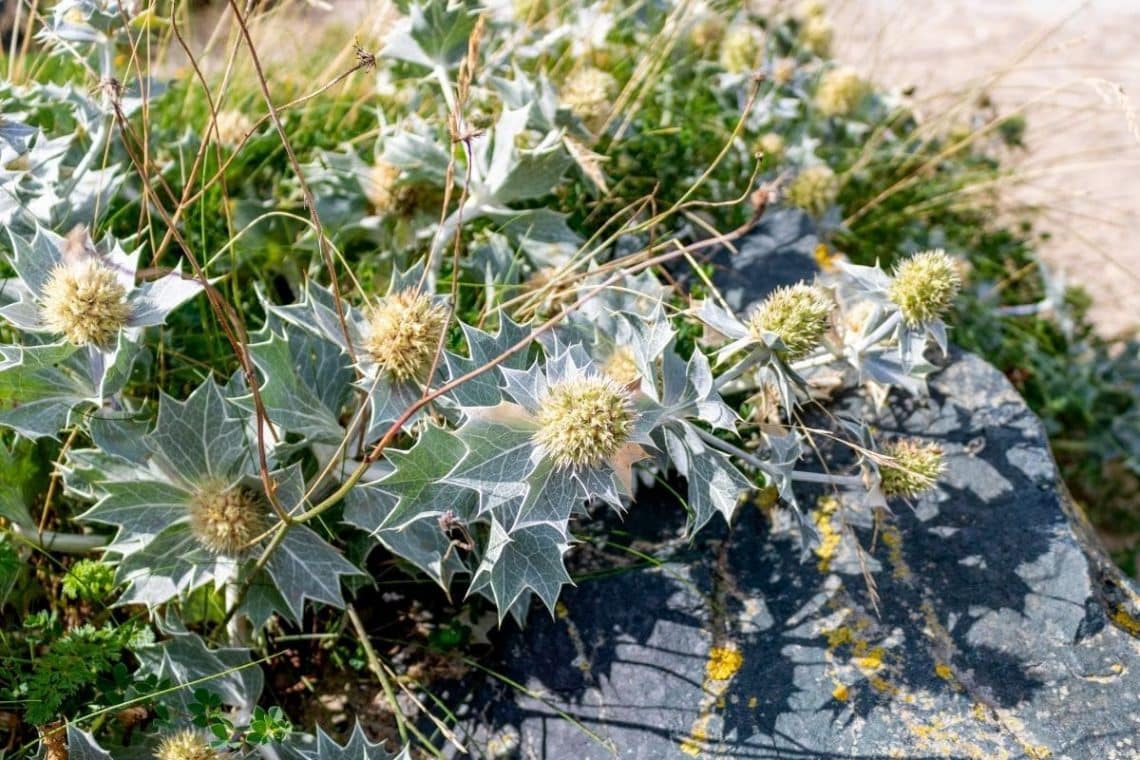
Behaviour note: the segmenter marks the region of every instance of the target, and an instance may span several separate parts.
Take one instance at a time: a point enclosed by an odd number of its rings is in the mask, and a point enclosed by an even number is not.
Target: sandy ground
[[[984,88],[1007,111],[1025,105],[1029,123],[1026,151],[1014,158],[1026,182],[1010,189],[1010,198],[1038,208],[1043,216],[1039,227],[1053,235],[1039,246],[1044,260],[1090,291],[1095,301],[1093,318],[1104,331],[1113,333],[1140,326],[1140,249],[1134,236],[1140,226],[1140,43],[1140,0],[848,0],[829,4],[836,31],[836,56],[889,87],[917,86],[915,98],[928,113],[936,113],[958,93],[966,92],[1003,71],[1001,78]]]

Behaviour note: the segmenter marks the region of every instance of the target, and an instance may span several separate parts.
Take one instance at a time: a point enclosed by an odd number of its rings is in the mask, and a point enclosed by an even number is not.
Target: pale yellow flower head
[[[387,296],[369,311],[364,347],[371,359],[376,362],[381,373],[398,382],[424,381],[433,361],[447,322],[447,309],[426,295],[410,290],[403,290]]]
[[[113,347],[120,330],[125,327],[131,314],[131,308],[127,301],[127,290],[112,269],[94,258],[87,258],[82,261],[60,264],[51,273],[42,293],[41,314],[45,324],[53,331],[61,334],[75,346]]]
[[[628,441],[634,421],[634,413],[628,392],[610,377],[600,375],[580,377],[562,382],[548,389],[541,401],[536,417],[538,424],[535,440],[560,469],[579,469],[596,467],[617,454]]]
[[[815,103],[820,112],[826,116],[848,116],[854,111],[868,91],[866,83],[853,69],[846,67],[829,69],[822,76],[815,95]]]
[[[837,199],[840,187],[839,179],[829,167],[823,164],[817,164],[805,168],[788,186],[785,191],[785,198],[789,204],[800,208],[815,216],[822,216]]]
[[[209,484],[199,488],[190,505],[190,525],[191,531],[201,546],[213,555],[237,556],[243,553],[266,528],[266,512],[264,502],[256,493],[245,487],[220,484]]]

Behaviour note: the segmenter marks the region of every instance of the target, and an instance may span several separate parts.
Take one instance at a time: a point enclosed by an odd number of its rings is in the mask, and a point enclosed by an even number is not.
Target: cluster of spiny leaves
[[[729,522],[750,490],[772,487],[799,518],[794,483],[829,477],[796,469],[809,441],[795,413],[818,384],[868,385],[880,401],[891,387],[922,393],[928,347],[947,347],[943,317],[960,287],[957,261],[941,250],[918,252],[891,271],[850,265],[770,294],[753,308],[735,313],[714,293],[693,302],[669,286],[658,263],[682,262],[703,244],[692,223],[708,199],[744,198],[787,159],[799,170],[778,198],[834,223],[839,180],[814,153],[820,134],[789,101],[835,120],[881,103],[863,84],[822,61],[829,32],[818,10],[768,26],[743,11],[728,17],[681,2],[550,8],[546,3],[515,4],[480,17],[472,6],[434,1],[408,5],[381,53],[380,133],[372,156],[346,150],[313,154],[296,180],[312,197],[315,222],[288,241],[314,257],[285,288],[253,281],[254,325],[231,321],[213,250],[196,250],[185,235],[174,249],[147,250],[159,236],[117,237],[106,232],[123,195],[151,208],[171,196],[155,195],[132,119],[144,96],[161,105],[161,87],[114,68],[118,53],[161,25],[149,6],[100,0],[63,0],[40,33],[46,45],[100,73],[102,87],[12,86],[0,126],[7,239],[0,244],[12,275],[0,285],[0,427],[22,439],[63,441],[58,469],[67,501],[85,508],[42,533],[27,504],[4,505],[13,544],[63,552],[101,551],[101,563],[75,565],[67,586],[84,605],[108,598],[150,617],[159,641],[118,640],[130,655],[106,647],[102,671],[129,655],[142,678],[179,685],[155,696],[160,718],[133,739],[161,758],[240,756],[270,743],[286,756],[384,756],[357,731],[344,748],[321,736],[303,751],[286,720],[259,707],[263,683],[250,651],[270,625],[301,625],[314,606],[344,607],[346,583],[367,575],[362,555],[344,549],[363,535],[448,589],[488,599],[502,619],[524,621],[535,597],[552,610],[565,583],[574,523],[595,508],[632,509],[641,485],[679,477],[690,536],[717,516]],[[637,189],[638,158],[654,143],[647,124],[612,104],[644,78],[629,66],[653,35],[684,41],[692,56],[675,74],[713,82],[722,147],[660,189],[668,210],[637,202],[597,219],[581,211]],[[880,455],[866,426],[854,419],[843,430],[859,456],[850,473],[827,481],[866,494],[859,501],[871,509],[929,488],[941,468],[936,448],[899,442]],[[186,145],[218,141],[225,155],[238,156],[259,127],[252,117],[226,111]],[[384,288],[329,267],[331,247],[365,239],[372,245],[371,271],[387,273]],[[233,353],[217,367],[178,354],[193,337],[186,325],[218,325]],[[785,120],[797,127],[793,143],[765,136],[759,157],[739,139]],[[89,735],[68,727],[73,756],[105,757]],[[653,84],[647,102],[664,108],[662,84]],[[204,597],[221,611],[213,616],[193,612]],[[741,200],[744,221],[761,211]],[[742,423],[764,423],[745,437]]]

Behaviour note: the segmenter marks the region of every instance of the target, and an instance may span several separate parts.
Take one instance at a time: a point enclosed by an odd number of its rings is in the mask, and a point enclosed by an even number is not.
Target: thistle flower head
[[[253,130],[254,125],[251,119],[245,114],[239,111],[231,110],[218,112],[215,124],[219,142],[226,146],[237,146]]]
[[[913,498],[933,487],[944,468],[942,449],[934,444],[905,439],[892,442],[883,447],[882,453],[895,461],[880,465],[881,483],[882,491],[889,496],[901,496],[905,498]]]
[[[832,308],[832,301],[823,290],[816,286],[799,283],[792,286],[778,288],[765,299],[749,319],[749,328],[754,337],[759,338],[765,333],[775,333],[786,346],[782,354],[786,360],[793,361],[803,357],[819,344],[827,327],[827,320]]]
[[[623,387],[628,386],[640,380],[641,376],[632,351],[628,346],[618,346],[602,366],[603,373],[614,380]]]
[[[917,253],[900,263],[895,269],[888,292],[889,298],[899,309],[905,322],[912,327],[928,323],[939,318],[950,306],[961,286],[959,270],[953,259],[942,250],[931,250]]]
[[[823,17],[826,13],[826,4],[820,0],[804,0],[798,4],[796,11],[797,18],[805,19]]]
[[[240,486],[227,486],[219,484],[206,484],[195,493],[190,505],[190,525],[191,531],[202,547],[214,555],[239,556],[266,528],[266,514],[262,499],[252,491]]]
[[[796,70],[796,62],[794,58],[786,57],[778,58],[772,65],[771,78],[776,85],[782,86],[791,82]]]
[[[210,746],[205,736],[193,730],[185,730],[166,736],[160,743],[154,756],[158,760],[220,760],[226,756]]]
[[[719,44],[725,34],[725,25],[720,16],[715,13],[709,13],[695,23],[690,33],[690,43],[702,53]]]
[[[749,70],[756,66],[760,51],[760,41],[755,30],[747,25],[739,24],[734,26],[726,33],[721,41],[719,60],[722,67],[730,73],[739,74]]]
[[[365,197],[374,210],[379,214],[385,214],[390,212],[397,206],[398,196],[396,184],[400,174],[399,168],[383,161],[378,161],[368,171],[361,184]]]
[[[845,116],[851,114],[860,103],[867,91],[867,85],[855,70],[848,67],[842,67],[827,70],[821,79],[815,95],[815,104],[824,116]]]
[[[800,43],[808,51],[818,56],[825,57],[830,53],[834,30],[832,25],[825,17],[821,16],[812,16],[804,20],[800,29]]]
[[[535,434],[535,440],[553,460],[559,469],[573,468],[577,469],[597,467],[616,454],[629,439],[634,420],[634,414],[629,395],[616,381],[607,376],[595,375],[571,379],[550,387],[541,402],[536,416],[539,427]]]
[[[823,164],[816,164],[803,169],[785,190],[785,197],[788,203],[802,209],[815,216],[822,216],[831,205],[836,201],[840,187],[839,179],[829,167]]]
[[[391,293],[369,311],[367,332],[364,342],[364,348],[383,374],[398,382],[417,380],[422,381],[430,368],[446,325],[447,317],[446,309],[426,295],[410,289]]]
[[[780,159],[783,155],[786,146],[784,138],[779,134],[775,132],[770,132],[763,135],[758,141],[756,145],[758,152],[762,153],[765,158],[770,158],[775,161]]]
[[[616,81],[612,75],[593,66],[584,66],[575,70],[565,81],[561,93],[563,103],[570,109],[572,113],[588,123],[596,122],[607,114],[616,86]]]
[[[41,315],[47,326],[55,332],[62,333],[68,341],[77,346],[91,345],[103,348],[111,346],[131,315],[131,309],[126,300],[127,291],[113,270],[94,258],[87,258],[80,261],[60,264],[52,271],[42,292]]]

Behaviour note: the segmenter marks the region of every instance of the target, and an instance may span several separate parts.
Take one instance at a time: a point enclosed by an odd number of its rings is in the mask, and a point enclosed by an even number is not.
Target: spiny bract
[[[831,300],[823,290],[816,286],[800,283],[790,286],[777,288],[761,304],[749,319],[749,328],[754,337],[759,338],[765,333],[775,333],[786,347],[782,353],[785,359],[792,361],[801,358],[818,346],[827,327],[827,321],[833,305]]]
[[[902,262],[896,267],[888,292],[889,297],[896,305],[906,323],[911,326],[917,326],[937,320],[951,305],[961,286],[959,271],[953,259],[942,250],[932,250],[917,253]]]
[[[210,484],[203,487],[196,493],[190,505],[190,526],[192,532],[203,548],[215,555],[234,556],[241,554],[266,527],[264,503],[261,498],[251,490],[243,487],[228,487]]]
[[[42,293],[41,314],[46,325],[55,332],[61,333],[71,343],[78,346],[92,345],[103,349],[113,345],[120,331],[126,324],[131,314],[131,306],[126,302],[127,290],[111,268],[92,258],[81,261],[58,265],[51,273]]]
[[[537,415],[539,428],[534,437],[559,468],[589,468],[598,466],[617,453],[628,440],[634,417],[629,396],[613,379],[605,376],[585,376],[560,383],[550,388],[541,402]]]
[[[446,309],[428,296],[413,290],[403,290],[387,296],[369,312],[368,329],[364,344],[365,349],[384,375],[397,382],[422,381],[430,368],[440,342],[447,319]]]
[[[900,439],[886,444],[881,452],[896,461],[882,464],[880,468],[882,490],[886,495],[912,498],[928,490],[933,487],[944,468],[941,448],[935,444],[906,439]]]

